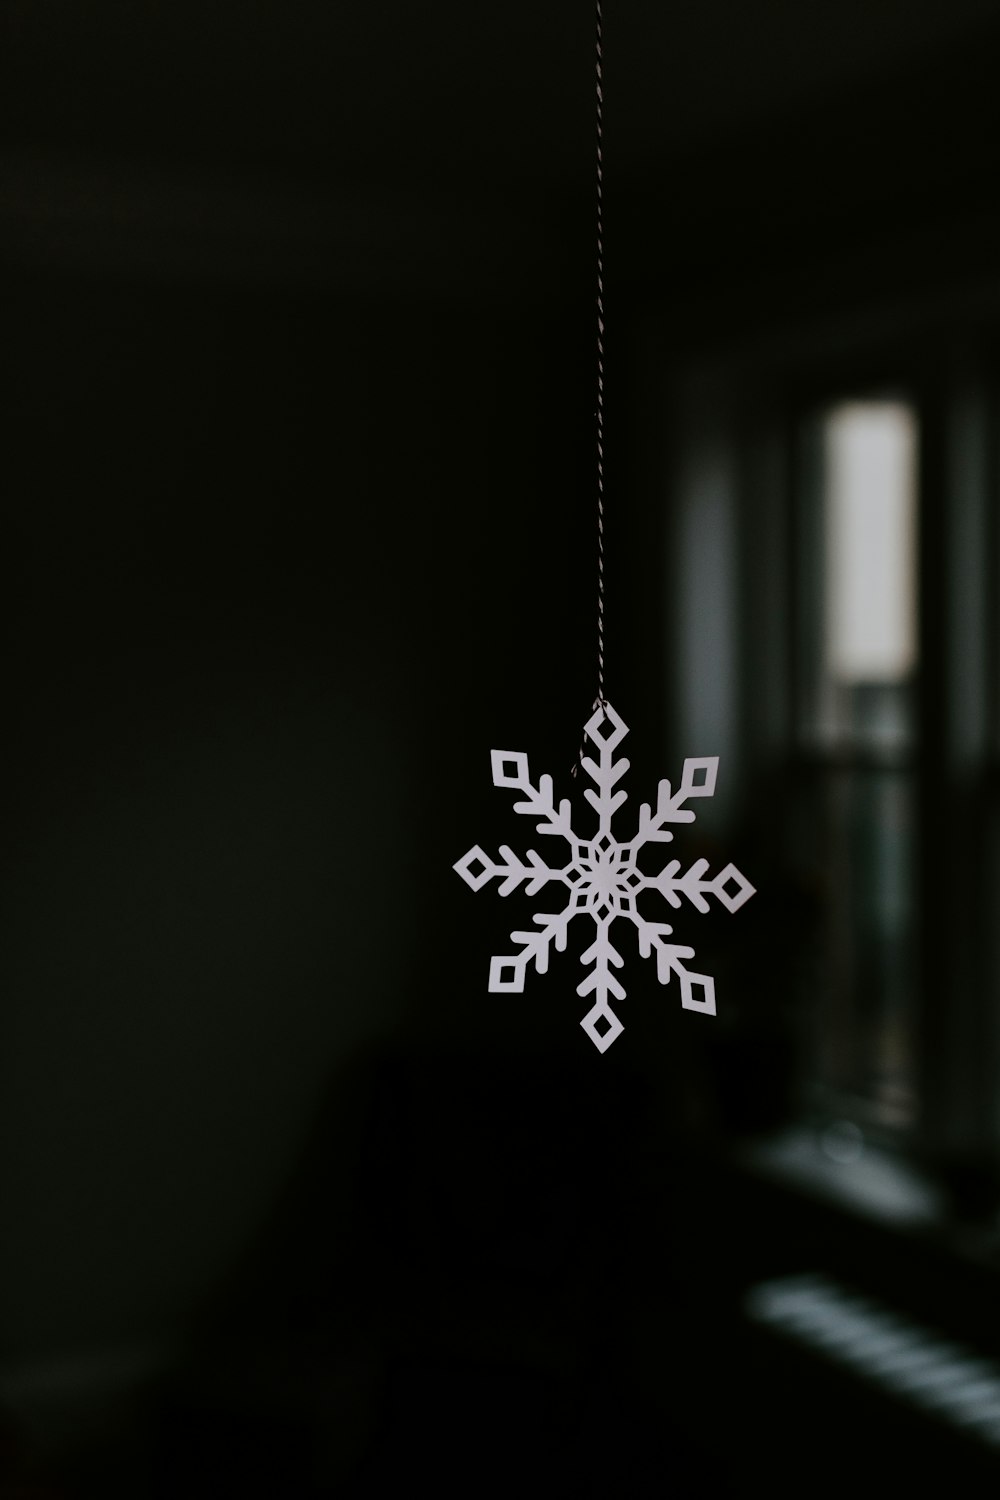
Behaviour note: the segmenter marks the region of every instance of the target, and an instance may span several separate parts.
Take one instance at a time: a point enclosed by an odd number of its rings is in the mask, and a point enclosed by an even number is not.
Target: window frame
[[[914,999],[914,1045],[919,1111],[913,1130],[901,1138],[860,1121],[867,1133],[945,1175],[953,1163],[1000,1158],[1000,1021],[991,1011],[1000,971],[1000,945],[988,920],[989,890],[1000,896],[1000,644],[993,578],[1000,582],[1000,530],[990,500],[998,491],[994,411],[1000,419],[1000,362],[976,333],[946,321],[936,326],[912,326],[892,335],[806,336],[761,368],[744,356],[734,378],[745,408],[743,446],[755,450],[743,499],[745,533],[755,524],[754,507],[767,483],[780,477],[780,497],[770,517],[771,577],[776,564],[784,582],[769,598],[770,622],[761,618],[761,588],[749,572],[744,578],[746,635],[743,680],[748,684],[766,670],[776,614],[781,617],[785,698],[780,717],[763,728],[750,710],[744,716],[759,766],[779,748],[780,771],[790,782],[837,758],[804,743],[800,730],[803,644],[796,612],[801,580],[801,482],[795,453],[802,422],[820,407],[868,393],[904,390],[913,402],[918,423],[916,736],[913,754],[889,749],[849,758],[852,764],[912,771],[916,788],[917,858],[916,966],[922,979]],[[977,831],[991,802],[996,805],[994,847],[984,852]],[[747,570],[761,566],[750,551]]]

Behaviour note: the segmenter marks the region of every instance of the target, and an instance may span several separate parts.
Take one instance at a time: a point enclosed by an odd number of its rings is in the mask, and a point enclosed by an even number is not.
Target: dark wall
[[[408,1017],[416,1028],[485,1028],[482,954],[462,938],[462,890],[449,867],[487,829],[491,733],[526,734],[544,699],[550,723],[569,723],[561,758],[571,760],[589,653],[572,638],[581,537],[568,525],[586,481],[576,334],[557,308],[354,295],[23,275],[15,285],[7,352],[16,381],[7,434],[8,789],[7,1026],[6,1339],[21,1352],[146,1331],[183,1315],[260,1217],[317,1108],[326,1079],[354,1048]]]

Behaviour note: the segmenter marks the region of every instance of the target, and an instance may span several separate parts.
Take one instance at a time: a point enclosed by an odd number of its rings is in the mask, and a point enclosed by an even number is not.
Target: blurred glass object
[[[916,925],[916,724],[912,691],[917,667],[917,416],[911,403],[895,398],[837,401],[816,414],[804,428],[799,571],[800,738],[807,755],[806,795],[819,861],[813,873],[821,897],[823,955],[813,977],[807,1045],[809,1093],[827,1109],[894,1130],[911,1124],[916,1113],[914,1034],[916,1012],[913,956]]]
[[[820,1139],[821,1148],[829,1159],[841,1165],[850,1165],[860,1160],[864,1153],[864,1139],[862,1131],[853,1120],[839,1120],[831,1123],[823,1132]]]

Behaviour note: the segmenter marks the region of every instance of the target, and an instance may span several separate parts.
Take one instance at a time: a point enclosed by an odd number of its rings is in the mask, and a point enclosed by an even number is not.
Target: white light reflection
[[[746,1316],[822,1353],[875,1382],[896,1397],[936,1413],[940,1417],[966,1429],[994,1447],[1000,1447],[1000,1364],[980,1357],[870,1300],[859,1297],[821,1276],[799,1276],[762,1283],[746,1294]]]

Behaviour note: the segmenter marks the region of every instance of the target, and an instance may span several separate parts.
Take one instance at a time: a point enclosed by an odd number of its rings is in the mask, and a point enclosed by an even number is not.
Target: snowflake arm
[[[624,1028],[608,1001],[609,993],[619,1000],[625,999],[626,991],[611,972],[611,966],[622,968],[624,960],[611,943],[608,934],[609,923],[600,923],[595,941],[582,956],[581,962],[585,964],[593,963],[593,969],[577,988],[577,993],[583,997],[595,991],[595,1004],[580,1023],[602,1054]],[[598,1029],[599,1022],[606,1029]]]
[[[537,789],[530,781],[527,755],[520,752],[491,751],[491,760],[494,786],[519,789],[524,795],[523,800],[514,804],[515,813],[540,815],[541,820],[537,825],[537,832],[548,834],[560,834],[568,839],[573,839],[570,799],[563,799],[557,809],[553,796],[553,778],[546,774],[541,775]]]
[[[533,959],[537,973],[547,973],[550,947],[553,943],[557,951],[566,951],[568,924],[577,913],[569,905],[561,912],[556,914],[537,913],[532,919],[540,925],[537,931],[515,931],[510,934],[511,941],[523,944],[520,954],[508,956],[496,956],[491,959],[489,989],[491,993],[523,993],[525,973],[529,964]]]
[[[681,872],[680,860],[672,860],[656,877],[645,877],[643,884],[637,889],[656,888],[675,909],[681,906],[681,895],[685,895],[702,914],[710,910],[709,895],[714,895],[732,914],[754,893],[754,889],[732,863],[711,880],[703,879],[710,862],[706,859],[699,859],[687,871]],[[734,892],[727,889],[731,884],[735,886]]]
[[[681,784],[675,794],[668,778],[659,782],[655,815],[650,804],[643,803],[640,808],[639,828],[632,846],[637,847],[648,841],[671,841],[674,834],[662,825],[669,823],[689,823],[695,820],[695,812],[684,807],[684,803],[691,798],[714,796],[719,757],[689,758],[684,761]]]
[[[682,1008],[712,1015],[716,1015],[714,982],[713,977],[692,973],[681,960],[694,957],[694,949],[670,943],[664,940],[673,933],[669,924],[649,922],[635,914],[632,919],[638,930],[640,956],[647,957],[655,950],[658,981],[666,986],[674,972],[680,981]]]
[[[503,877],[497,891],[500,895],[507,896],[526,880],[525,894],[532,897],[549,881],[566,879],[566,870],[551,870],[534,850],[526,850],[527,865],[507,845],[501,845],[499,851],[503,863],[494,862],[477,844],[453,867],[474,892],[495,877]]]
[[[613,725],[611,731],[604,737],[592,732],[593,718],[587,726],[587,734],[599,745],[599,763],[586,756],[581,759],[582,767],[597,785],[597,792],[590,788],[584,789],[584,796],[597,813],[599,821],[598,834],[610,836],[612,815],[627,799],[627,794],[623,789],[613,795],[611,790],[616,783],[629,769],[629,761],[623,758],[615,763],[613,756],[614,749],[627,731],[621,720],[610,711],[608,721]]]

